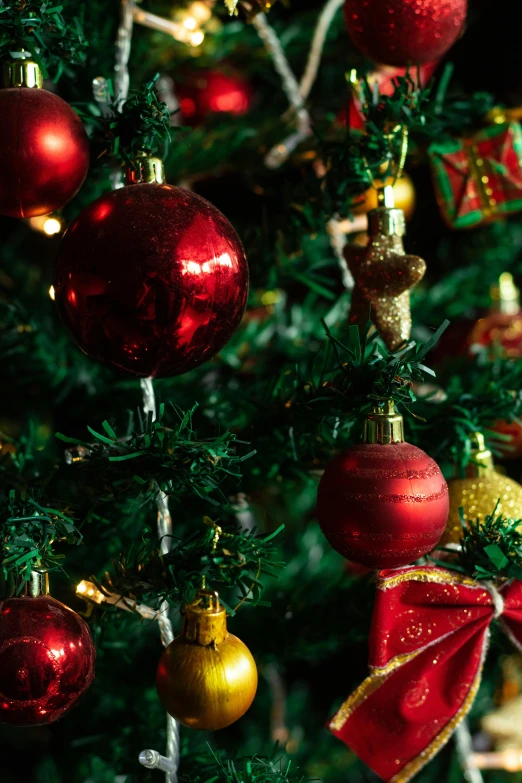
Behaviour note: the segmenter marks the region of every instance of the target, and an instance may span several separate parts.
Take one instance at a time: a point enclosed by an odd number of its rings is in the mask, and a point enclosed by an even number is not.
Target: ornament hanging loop
[[[219,601],[219,595],[217,591],[204,588],[200,588],[197,593],[194,600],[191,605],[194,606],[201,605],[203,609],[218,613],[223,610]]]

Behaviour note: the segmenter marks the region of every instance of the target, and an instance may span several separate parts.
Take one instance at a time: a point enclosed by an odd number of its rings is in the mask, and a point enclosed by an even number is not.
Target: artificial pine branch
[[[292,761],[286,761],[279,755],[277,747],[270,756],[259,756],[230,758],[208,746],[208,752],[190,753],[183,756],[179,777],[180,783],[304,783],[305,777],[296,770],[292,770]]]
[[[418,401],[417,408],[420,417],[411,423],[411,440],[426,450],[443,466],[457,467],[462,476],[470,459],[473,446],[473,434],[478,431],[484,434],[488,446],[494,454],[500,455],[499,446],[502,442],[502,451],[509,450],[509,438],[490,429],[499,420],[518,420],[522,412],[522,359],[507,357],[502,349],[489,346],[479,351],[473,356],[459,358],[458,364],[442,382],[444,390],[444,398],[434,397]]]
[[[237,481],[240,477],[239,464],[253,455],[255,450],[239,456],[236,452],[236,446],[245,444],[228,431],[214,438],[198,439],[192,421],[198,404],[184,414],[172,405],[178,423],[171,427],[164,422],[165,404],[160,404],[157,420],[153,421],[151,415],[144,419],[140,414],[138,427],[134,430],[132,417],[125,437],[119,437],[112,425],[105,420],[102,425],[103,433],[87,427],[94,441],[88,442],[57,433],[56,437],[69,444],[82,447],[82,459],[77,467],[84,470],[91,482],[101,481],[100,493],[108,500],[132,494],[150,498],[156,495],[158,486],[165,494],[179,500],[183,497],[196,495],[217,506],[219,502],[228,502],[219,485],[226,476]]]
[[[183,538],[171,537],[171,550],[165,554],[160,553],[156,534],[146,530],[141,544],[113,563],[113,574],[107,573],[101,583],[92,577],[101,590],[137,601],[146,601],[158,598],[175,603],[187,603],[204,582],[208,588],[220,590],[232,587],[239,588],[244,601],[254,604],[263,604],[261,597],[263,589],[262,577],[275,577],[283,563],[276,559],[274,540],[282,530],[282,526],[272,533],[264,536],[257,535],[255,530],[243,530],[236,527],[219,528],[210,520],[205,518],[206,526]],[[228,607],[231,614],[235,613],[233,607]]]
[[[446,320],[428,342],[421,344],[412,341],[397,351],[391,352],[384,346],[370,321],[362,331],[356,326],[348,327],[346,340],[341,341],[326,328],[331,359],[325,361],[325,366],[298,388],[296,399],[305,398],[314,409],[322,415],[331,417],[356,418],[369,411],[376,402],[392,399],[399,408],[406,408],[416,400],[413,384],[436,374],[423,363],[426,355],[433,347],[449,324]]]
[[[63,541],[70,545],[81,543],[82,538],[71,517],[61,511],[43,505],[33,498],[22,499],[12,490],[7,493],[0,493],[0,539],[2,543],[0,587],[5,591],[7,586],[15,580],[18,584],[18,589],[22,588],[23,580],[27,581],[30,577],[31,568],[38,564],[49,569],[56,568],[64,556],[55,553],[57,543]]]
[[[461,520],[463,528],[463,534],[459,542],[461,547],[457,553],[455,562],[450,561],[444,565],[467,574],[475,579],[522,579],[522,533],[521,528],[522,520],[507,518],[497,512],[498,502],[496,508],[481,521],[477,520],[465,520],[461,510]],[[451,554],[455,555],[454,550],[447,549]]]
[[[157,75],[139,89],[131,91],[128,98],[120,108],[118,98],[114,95],[111,81],[107,82],[106,102],[109,110],[107,115],[101,114],[99,108],[91,104],[82,112],[83,120],[94,125],[93,143],[97,152],[97,157],[109,156],[114,160],[130,165],[139,153],[150,155],[155,154],[163,157],[174,132],[178,133],[181,128],[172,129],[171,117],[167,104],[159,99],[155,87],[159,74]]]
[[[4,0],[0,5],[0,59],[8,58],[13,51],[28,50],[40,66],[45,78],[51,71],[53,80],[57,82],[67,66],[77,64],[84,64],[86,60],[86,49],[88,45],[83,33],[81,16],[67,21],[62,14],[63,6],[51,0]]]

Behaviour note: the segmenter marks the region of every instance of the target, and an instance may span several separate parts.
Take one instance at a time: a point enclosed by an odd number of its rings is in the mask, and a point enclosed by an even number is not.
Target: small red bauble
[[[184,121],[195,125],[203,121],[208,115],[220,113],[238,116],[246,114],[250,108],[252,97],[252,90],[247,80],[238,73],[227,74],[213,71],[199,71],[192,74],[183,82],[176,85],[177,95],[179,99],[180,111]]]
[[[356,45],[364,54],[378,62],[388,65],[405,66],[428,62],[442,56],[454,43],[460,34],[466,18],[467,0],[345,0],[344,10],[345,20],[349,34]]]
[[[483,346],[492,346],[496,344],[502,346],[508,357],[517,358],[522,356],[522,311],[512,314],[492,311],[477,321],[468,338],[468,346],[470,347],[476,344]]]
[[[409,564],[434,548],[444,532],[449,510],[448,488],[439,467],[425,452],[405,442],[393,442],[382,445],[382,438],[378,435],[380,442],[358,444],[341,453],[327,466],[319,485],[317,503],[318,518],[322,529],[331,546],[348,560],[373,568],[391,568]],[[393,425],[402,438],[402,420],[392,409]],[[368,418],[379,427],[386,416],[378,412]]]
[[[0,214],[18,218],[26,218],[50,213],[64,206],[79,190],[87,174],[89,163],[89,142],[81,120],[65,101],[52,93],[35,87],[13,87],[0,90],[0,201]]]
[[[22,726],[42,725],[52,723],[73,707],[90,685],[94,676],[95,651],[87,625],[75,612],[51,597],[42,595],[37,597],[17,597],[0,601],[0,722]]]
[[[167,377],[187,372],[213,357],[227,342],[240,322],[245,307],[248,290],[248,269],[244,250],[235,231],[227,219],[211,203],[191,192],[171,185],[147,183],[131,185],[105,194],[80,214],[67,231],[61,243],[55,273],[55,297],[61,316],[81,349],[101,363],[136,376]]]

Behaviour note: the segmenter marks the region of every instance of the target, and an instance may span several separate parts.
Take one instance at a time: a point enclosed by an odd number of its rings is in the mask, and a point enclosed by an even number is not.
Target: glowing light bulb
[[[55,301],[55,290],[53,285],[51,285],[48,292],[49,296],[52,301]]]
[[[203,41],[205,37],[205,35],[202,31],[198,31],[194,33],[193,34],[190,39],[190,44],[195,47],[199,46]]]
[[[47,217],[43,226],[44,233],[50,236],[54,235],[60,232],[62,227],[61,222],[57,218],[53,217]]]
[[[196,18],[192,16],[188,16],[183,22],[184,27],[189,30],[196,30],[198,23]]]
[[[97,604],[101,604],[105,601],[105,597],[101,591],[92,583],[83,579],[76,587],[76,594],[84,598]]]
[[[54,215],[49,215],[47,216],[37,216],[29,219],[29,224],[32,229],[48,236],[52,236],[61,233],[64,227],[63,219]]]
[[[203,2],[195,1],[197,2],[192,3],[189,9],[190,15],[195,17],[200,24],[201,24],[209,20],[212,14],[212,12],[208,5]]]

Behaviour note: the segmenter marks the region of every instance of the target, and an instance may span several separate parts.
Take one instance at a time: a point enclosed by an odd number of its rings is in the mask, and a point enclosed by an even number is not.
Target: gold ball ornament
[[[219,602],[217,593],[201,590],[192,604],[186,605],[182,633],[166,649],[158,665],[156,685],[160,699],[168,713],[183,725],[193,729],[206,730],[216,730],[226,727],[242,717],[249,708],[256,694],[258,679],[256,664],[249,650],[241,640],[227,631],[226,612]]]
[[[522,486],[512,479],[496,472],[491,453],[485,448],[483,436],[476,432],[475,437],[478,446],[472,451],[473,462],[468,467],[468,476],[464,478],[456,478],[448,481],[450,508],[446,529],[439,545],[458,544],[463,534],[459,511],[462,506],[465,520],[483,522],[486,516],[492,514],[498,501],[497,513],[513,519],[522,518]]]
[[[414,184],[410,177],[405,173],[393,184],[393,192],[395,207],[404,211],[406,221],[409,222],[414,214],[416,202],[416,196]],[[355,215],[362,215],[378,208],[378,193],[375,187],[371,187],[358,197],[355,202],[349,210]]]

